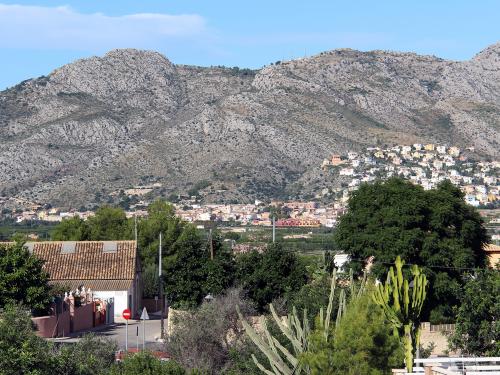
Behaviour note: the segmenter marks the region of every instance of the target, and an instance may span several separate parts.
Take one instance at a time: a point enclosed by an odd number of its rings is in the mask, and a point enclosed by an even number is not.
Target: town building
[[[487,254],[489,261],[489,263],[490,267],[494,268],[498,265],[500,265],[500,246],[498,245],[493,244],[489,244],[484,247],[484,249]]]
[[[68,288],[68,292],[84,288],[92,291],[94,297],[111,301],[115,316],[120,316],[123,310],[128,308],[134,313],[138,313],[141,307],[142,293],[142,285],[139,260],[135,241],[65,241],[59,242],[52,241],[48,242],[29,242],[25,244],[33,254],[44,261],[44,269],[49,275],[50,283],[59,285]]]

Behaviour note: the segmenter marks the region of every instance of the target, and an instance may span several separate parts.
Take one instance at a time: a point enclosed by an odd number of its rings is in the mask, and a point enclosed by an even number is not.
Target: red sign
[[[131,317],[131,311],[129,309],[125,309],[122,313],[122,317],[127,320],[129,320]]]

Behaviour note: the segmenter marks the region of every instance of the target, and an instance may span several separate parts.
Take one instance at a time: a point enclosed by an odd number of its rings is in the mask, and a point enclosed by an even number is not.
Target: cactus
[[[293,308],[292,313],[287,316],[284,323],[277,314],[272,304],[270,304],[270,310],[273,318],[276,324],[292,345],[293,353],[291,353],[275,338],[270,334],[267,326],[265,317],[261,315],[260,320],[264,336],[258,334],[255,330],[242,316],[238,308],[237,311],[240,319],[246,332],[250,338],[267,358],[272,370],[266,368],[252,355],[253,360],[259,369],[264,373],[268,375],[288,375],[305,373],[309,373],[309,369],[301,367],[298,359],[301,354],[307,351],[309,342],[309,336],[311,332],[306,309],[304,309],[302,320],[298,317],[297,309]],[[334,269],[332,274],[328,306],[325,314],[323,308],[320,309],[318,324],[323,333],[324,340],[328,341],[330,337],[330,324],[332,316],[333,303],[337,281],[337,270]],[[345,310],[347,305],[345,292],[342,289],[339,295],[339,306],[336,319],[337,325]],[[350,275],[351,293],[351,298],[361,294],[365,284],[366,278],[363,279],[360,289],[356,291],[354,285],[352,271]]]
[[[403,341],[407,372],[411,373],[413,369],[413,360],[420,341],[420,315],[426,296],[426,288],[428,283],[425,275],[420,270],[418,266],[414,265],[411,270],[413,276],[412,289],[410,293],[410,285],[407,279],[404,279],[402,269],[405,264],[398,255],[395,262],[396,272],[392,266],[388,273],[385,284],[378,284],[373,295],[373,301],[382,307],[386,317],[392,326],[395,334]]]

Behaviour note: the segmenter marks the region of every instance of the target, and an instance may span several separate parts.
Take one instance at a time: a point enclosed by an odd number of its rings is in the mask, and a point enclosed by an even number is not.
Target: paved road
[[[54,339],[51,341],[62,343],[73,343],[79,341],[82,335],[88,332],[92,332],[96,334],[110,339],[116,341],[120,349],[125,349],[126,341],[126,324],[121,321],[114,324],[105,326],[101,326],[86,332],[79,332],[71,337]],[[160,344],[156,341],[160,336],[160,319],[145,320],[145,337],[146,347],[152,349],[157,348]],[[139,348],[142,348],[143,342],[143,325],[142,321],[133,320],[129,320],[128,329],[128,343],[129,349],[137,347],[137,341],[139,344]]]

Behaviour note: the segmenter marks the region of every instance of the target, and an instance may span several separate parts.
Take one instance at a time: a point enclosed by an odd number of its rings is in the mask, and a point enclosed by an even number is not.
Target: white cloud
[[[172,44],[208,37],[209,32],[204,18],[196,14],[176,15],[153,13],[144,13],[116,16],[111,16],[100,13],[86,14],[78,12],[66,6],[60,7],[50,7],[0,4],[0,48],[59,49],[90,50],[94,51],[125,47],[150,48]]]

